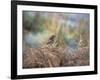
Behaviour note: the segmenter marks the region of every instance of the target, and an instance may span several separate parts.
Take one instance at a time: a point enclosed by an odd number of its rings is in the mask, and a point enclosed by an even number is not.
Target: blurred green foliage
[[[89,45],[89,16],[88,14],[80,14],[80,15],[76,13],[74,15],[70,13],[57,13],[41,12],[27,11],[23,11],[23,30],[28,32],[32,33],[33,37],[32,39],[34,39],[35,37],[37,40],[36,39],[37,43],[40,43],[38,42],[40,42],[44,44],[48,40],[50,36],[55,35],[56,35],[56,37],[53,44],[55,46],[64,46],[75,47],[73,48],[78,47],[84,47]],[[31,46],[32,45],[34,45],[33,43],[37,45],[38,45],[40,44],[37,44],[36,43],[36,42],[31,42],[31,41],[35,41],[33,40],[28,41],[25,42],[27,43],[29,42]],[[70,21],[70,24],[68,25],[67,21]],[[79,15],[79,17],[75,17],[78,15]],[[25,34],[24,32],[24,36],[26,36]],[[40,34],[39,36],[36,34]],[[40,37],[41,38],[37,38],[36,37]],[[42,38],[44,39],[39,39]],[[88,15],[88,17],[86,16]]]

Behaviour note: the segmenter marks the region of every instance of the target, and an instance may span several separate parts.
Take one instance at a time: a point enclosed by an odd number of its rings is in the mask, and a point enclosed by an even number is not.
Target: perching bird
[[[47,44],[53,44],[53,43],[55,39],[55,35],[52,35],[48,40]]]

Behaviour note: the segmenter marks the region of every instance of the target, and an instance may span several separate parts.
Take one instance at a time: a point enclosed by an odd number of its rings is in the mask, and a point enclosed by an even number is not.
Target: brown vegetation
[[[33,48],[26,48],[23,53],[23,68],[40,68],[44,67],[42,68],[47,67],[56,67],[71,66],[82,66],[89,65],[89,48],[87,47],[81,48],[76,51],[75,54],[70,54],[62,48],[52,48],[44,47],[42,48],[35,48],[37,49]]]

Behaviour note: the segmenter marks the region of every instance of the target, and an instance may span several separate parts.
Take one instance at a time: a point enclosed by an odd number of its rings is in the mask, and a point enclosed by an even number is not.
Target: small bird
[[[54,35],[52,35],[48,40],[47,44],[53,44],[56,36]]]

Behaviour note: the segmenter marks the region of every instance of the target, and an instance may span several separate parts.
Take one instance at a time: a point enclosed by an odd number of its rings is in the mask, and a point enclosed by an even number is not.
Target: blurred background
[[[50,41],[49,39],[54,36],[55,36],[54,40],[51,41],[53,45],[53,47],[57,47],[62,46],[66,47],[69,51],[71,53],[81,47],[84,47],[89,46],[89,20],[90,22],[89,18],[89,14],[81,13],[69,13],[53,12],[45,12],[29,11],[23,11],[23,42],[28,46],[32,48],[37,48],[43,46],[45,44],[49,43]]]

